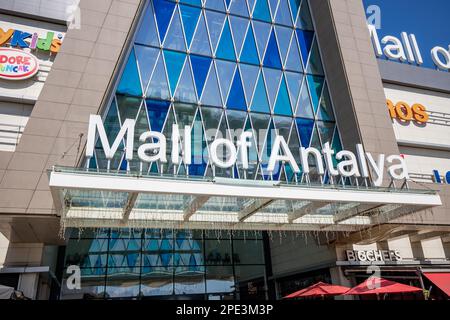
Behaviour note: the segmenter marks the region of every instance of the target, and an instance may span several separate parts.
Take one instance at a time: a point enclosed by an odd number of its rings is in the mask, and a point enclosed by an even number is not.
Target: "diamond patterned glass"
[[[177,173],[198,176],[210,175],[214,172],[208,157],[210,145],[214,139],[220,137],[237,139],[243,130],[252,130],[254,135],[252,145],[249,149],[249,169],[244,172],[239,166],[225,170],[216,169],[215,174],[250,179],[281,179],[292,182],[293,177],[292,168],[283,165],[270,177],[264,172],[273,140],[278,134],[284,137],[297,161],[300,147],[314,146],[320,148],[323,143],[330,142],[337,152],[342,149],[318,44],[307,0],[148,0],[135,35],[135,40],[123,64],[123,70],[116,87],[116,92],[105,115],[105,127],[109,138],[113,140],[125,118],[131,118],[137,121],[137,135],[146,130],[161,131],[168,139],[168,157],[170,161],[170,137],[173,124],[194,126],[197,134],[192,133],[192,163],[179,165],[154,163],[144,166],[144,171],[155,173]],[[124,152],[124,143],[110,165],[113,170],[139,170],[139,160],[128,163],[122,160]],[[93,168],[106,169],[107,161],[98,143],[95,154],[88,164]]]

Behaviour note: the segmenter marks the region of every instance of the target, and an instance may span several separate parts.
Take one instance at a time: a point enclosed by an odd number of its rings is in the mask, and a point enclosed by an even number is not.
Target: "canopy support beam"
[[[127,201],[124,207],[123,214],[122,222],[125,224],[128,222],[131,212],[133,209],[135,205],[139,193],[133,192],[128,195]]]
[[[375,206],[372,204],[363,204],[358,206],[347,209],[340,211],[337,212],[334,217],[334,222],[337,223],[347,220],[354,217],[365,213],[369,213],[371,210],[375,210],[379,206]]]
[[[271,204],[274,200],[270,199],[253,199],[250,204],[244,207],[238,214],[238,218],[239,222],[243,222],[244,221],[259,211]]]
[[[330,204],[330,202],[311,202],[307,204],[306,205],[296,209],[288,214],[288,219],[289,223],[291,223],[296,220],[306,215],[313,214],[319,209],[326,206]]]
[[[210,197],[208,196],[199,196],[192,198],[192,199],[187,205],[183,213],[183,219],[185,222],[189,220],[197,211],[199,209],[208,201]]]

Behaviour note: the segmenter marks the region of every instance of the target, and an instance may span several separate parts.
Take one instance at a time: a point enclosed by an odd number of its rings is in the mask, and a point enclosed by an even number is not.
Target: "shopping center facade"
[[[450,78],[448,70],[431,70],[411,62],[417,47],[409,45],[408,61],[383,50],[379,53],[374,33],[369,33],[362,0],[206,0],[110,0],[92,1],[82,0],[67,29],[65,11],[36,6],[22,8],[14,2],[1,4],[1,52],[12,65],[30,55],[40,67],[33,75],[23,74],[11,81],[17,70],[2,68],[0,103],[0,228],[2,235],[0,246],[0,284],[13,286],[33,299],[133,298],[155,299],[276,299],[319,280],[350,286],[369,276],[368,266],[385,277],[432,289],[437,298],[446,296],[429,274],[446,276],[450,271],[450,191],[448,187],[449,137]],[[62,9],[70,1],[59,1]]]

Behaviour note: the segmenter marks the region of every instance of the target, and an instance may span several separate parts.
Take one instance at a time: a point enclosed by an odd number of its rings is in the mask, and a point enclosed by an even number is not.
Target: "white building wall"
[[[442,241],[440,237],[437,237],[428,239],[421,241],[421,244],[424,256],[424,259],[429,260],[437,260],[435,259],[441,260],[446,258],[446,256]]]
[[[414,258],[413,250],[412,250],[410,241],[409,236],[405,235],[407,236],[402,236],[397,238],[389,239],[387,241],[389,249],[390,250],[398,250],[403,260],[413,260]]]
[[[37,16],[48,19],[53,19],[57,20],[66,21],[68,16],[68,6],[71,6],[75,4],[78,4],[79,0],[0,0],[0,9],[16,12],[20,14]]]

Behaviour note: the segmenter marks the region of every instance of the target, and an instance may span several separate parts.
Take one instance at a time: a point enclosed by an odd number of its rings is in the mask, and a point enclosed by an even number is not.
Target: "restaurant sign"
[[[39,68],[39,63],[36,57],[29,53],[20,50],[8,48],[0,48],[0,78],[8,80],[22,80],[30,78],[34,76],[38,72]]]
[[[402,260],[402,256],[398,250],[346,250],[346,254],[348,262],[396,262]]]

